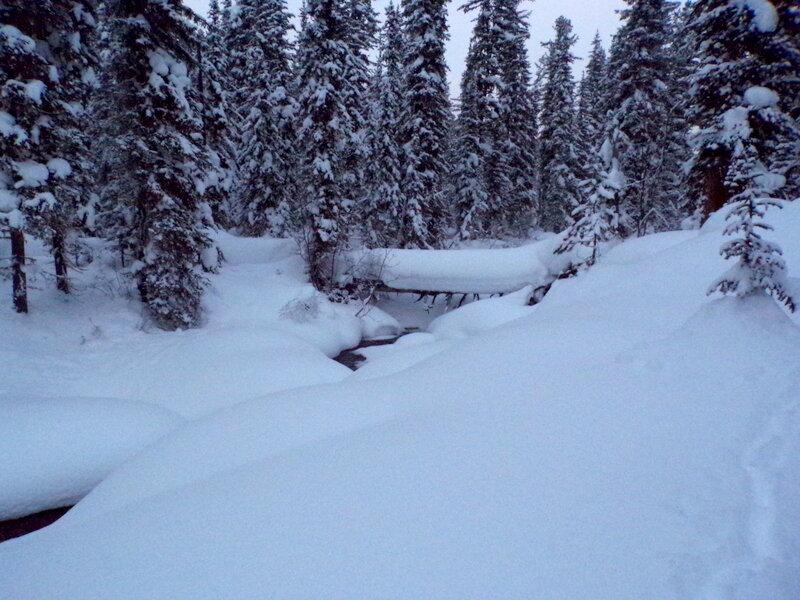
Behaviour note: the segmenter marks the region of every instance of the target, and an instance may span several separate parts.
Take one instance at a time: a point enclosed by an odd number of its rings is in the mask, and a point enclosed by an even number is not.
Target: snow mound
[[[699,232],[655,235],[618,246],[587,272],[554,283],[549,294],[525,316],[470,337],[444,340],[450,347],[400,372],[365,380],[357,378],[272,394],[240,403],[182,427],[123,464],[54,526],[0,546],[0,574],[4,596],[14,600],[100,599],[255,600],[263,598],[341,600],[375,598],[443,600],[481,599],[706,600],[796,600],[800,567],[800,401],[800,332],[796,320],[765,296],[708,300],[704,291],[722,267],[720,229],[710,225]],[[768,215],[789,264],[800,264],[800,205]],[[429,348],[432,333],[409,339],[404,350]]]
[[[115,468],[152,442],[179,427],[184,421],[177,415],[161,408],[139,402],[90,398],[36,398],[2,395],[0,399],[0,454],[3,464],[0,470],[0,520],[16,518],[44,510],[73,504],[84,496]]]
[[[488,294],[513,292],[529,285],[540,287],[549,284],[569,266],[574,257],[572,253],[554,254],[563,237],[559,235],[516,248],[433,250],[410,250],[378,249],[351,255],[342,268],[347,277],[375,279],[394,289]]]
[[[438,339],[445,339],[453,337],[465,337],[489,330],[519,318],[530,315],[531,309],[529,303],[534,291],[533,286],[527,286],[521,290],[501,297],[484,299],[462,306],[435,319],[430,325],[428,331]]]

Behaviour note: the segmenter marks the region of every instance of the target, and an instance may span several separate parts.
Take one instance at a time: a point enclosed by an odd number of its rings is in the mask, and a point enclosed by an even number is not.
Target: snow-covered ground
[[[80,345],[76,323],[59,332],[46,316],[32,315],[24,328],[9,312],[0,317],[13,326],[18,349],[4,340],[3,351],[21,370],[2,385],[40,394],[98,395],[149,401],[193,419],[121,465],[52,527],[0,545],[0,597],[12,600],[83,599],[390,599],[797,600],[800,578],[800,329],[769,297],[708,299],[705,289],[727,266],[719,256],[721,215],[716,215],[701,232],[673,232],[630,241],[613,248],[594,268],[572,279],[558,281],[540,304],[524,307],[525,292],[469,305],[431,321],[426,331],[404,336],[396,346],[374,351],[362,371],[347,374],[325,357],[358,337],[359,324],[346,309],[306,299],[282,310],[304,285],[293,255],[276,242],[271,260],[253,259],[258,243],[226,253],[232,262],[215,281],[205,329],[170,335],[131,331],[130,323],[112,324],[118,305],[98,324],[104,333]],[[800,202],[770,217],[789,264],[800,270]],[[87,372],[88,383],[80,383],[84,365],[108,364],[111,373]],[[121,378],[120,363],[136,359],[140,367]],[[81,353],[95,343],[94,364]],[[272,388],[272,377],[293,379]]]

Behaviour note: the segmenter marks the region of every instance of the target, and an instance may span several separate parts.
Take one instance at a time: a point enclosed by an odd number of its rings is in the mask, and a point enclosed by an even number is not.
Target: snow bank
[[[142,331],[139,305],[133,290],[127,290],[105,262],[112,260],[98,243],[95,260],[80,271],[71,271],[73,291],[69,298],[54,290],[51,280],[40,282],[32,267],[29,273],[31,313],[23,318],[13,312],[9,302],[0,304],[0,361],[7,367],[0,376],[0,386],[5,392],[53,397],[73,396],[127,399],[156,404],[188,418],[197,418],[242,401],[295,387],[339,381],[349,376],[351,370],[328,359],[343,350],[357,345],[362,335],[362,321],[355,316],[356,308],[329,302],[308,284],[303,263],[292,241],[261,238],[239,238],[219,232],[216,241],[228,261],[218,275],[213,275],[204,299],[206,321],[202,328],[180,332]],[[35,240],[29,240],[29,252],[41,269],[51,268],[48,250]],[[0,281],[1,296],[10,298],[10,280]]]
[[[725,262],[717,255],[722,232],[709,224],[703,231],[652,236],[617,246],[587,273],[555,282],[550,293],[524,317],[467,339],[449,339],[450,348],[401,372],[368,380],[357,379],[287,391],[243,402],[196,421],[163,438],[120,467],[54,526],[0,546],[0,574],[4,596],[14,600],[171,598],[175,600],[260,599],[479,599],[708,600],[796,600],[800,567],[800,407],[798,403],[800,335],[796,322],[767,297],[708,299],[704,291]],[[769,217],[789,264],[800,264],[800,203]],[[423,334],[406,343],[431,341]]]
[[[532,307],[528,305],[534,291],[533,286],[528,286],[518,291],[501,297],[484,299],[458,308],[439,317],[432,322],[428,329],[437,339],[444,339],[452,337],[465,337],[495,328],[508,322],[531,314]]]
[[[553,236],[544,240],[515,248],[435,250],[400,250],[378,249],[351,255],[342,268],[347,277],[378,279],[388,286],[397,289],[490,294],[516,291],[528,285],[538,287],[549,284],[568,267],[572,258],[571,254],[555,255],[554,251],[561,242],[561,236]]]
[[[0,520],[11,519],[49,509],[73,504],[85,495],[115,468],[149,444],[180,426],[184,421],[175,414],[158,407],[139,402],[88,398],[59,398],[47,399],[2,395],[0,399],[0,454],[2,461],[0,472]]]

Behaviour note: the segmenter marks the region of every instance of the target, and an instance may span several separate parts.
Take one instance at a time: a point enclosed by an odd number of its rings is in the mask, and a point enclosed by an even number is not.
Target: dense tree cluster
[[[696,225],[718,209],[731,204],[724,255],[738,261],[711,289],[740,295],[764,289],[793,309],[779,248],[765,239],[767,209],[800,196],[800,13],[794,0],[694,0],[681,7],[671,0],[629,0],[608,55],[597,35],[580,81],[576,84],[573,24],[561,16],[534,75],[527,53],[528,15],[517,0],[467,0],[461,8],[474,16],[474,28],[457,101],[450,100],[445,56],[448,0],[404,0],[388,7],[381,22],[365,0],[305,0],[296,36],[285,0],[211,0],[206,21],[175,0],[0,0],[0,224],[12,243],[1,271],[13,279],[15,309],[27,312],[25,235],[41,239],[52,252],[58,289],[69,294],[70,249],[86,236],[96,236],[115,252],[117,270],[134,283],[151,321],[164,329],[193,327],[202,321],[202,295],[209,273],[220,267],[221,258],[212,241],[215,227],[243,236],[295,236],[307,261],[311,280],[322,291],[335,292],[338,254],[352,247],[443,248],[470,238],[525,238],[539,230],[562,233],[560,252],[580,249],[577,268],[595,263],[604,245],[625,237]]]

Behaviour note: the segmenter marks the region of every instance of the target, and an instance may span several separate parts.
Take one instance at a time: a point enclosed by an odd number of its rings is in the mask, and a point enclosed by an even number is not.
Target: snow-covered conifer
[[[298,134],[300,148],[299,181],[298,192],[304,204],[300,209],[302,222],[301,243],[308,264],[310,280],[320,291],[330,291],[334,288],[333,272],[337,252],[347,244],[346,212],[353,200],[343,183],[345,173],[344,156],[350,141],[351,126],[345,99],[348,89],[347,74],[351,59],[348,41],[347,6],[345,0],[307,0],[303,16],[304,26],[300,33],[297,52]]]
[[[591,154],[595,154],[604,140],[606,110],[608,102],[607,95],[608,86],[607,71],[607,58],[599,33],[597,33],[592,44],[592,48],[583,77],[579,86],[579,93],[577,119],[577,125],[581,140]]]
[[[782,203],[777,195],[785,183],[785,176],[769,171],[769,154],[772,148],[765,133],[782,125],[788,125],[789,118],[777,108],[778,95],[768,88],[755,87],[747,90],[743,98],[744,105],[730,109],[722,116],[727,144],[731,151],[730,163],[726,175],[725,186],[730,191],[732,207],[726,218],[728,223],[724,231],[725,235],[738,236],[722,246],[721,253],[725,258],[738,260],[736,264],[711,285],[708,293],[719,292],[743,296],[760,291],[769,293],[793,312],[796,308],[796,300],[792,296],[787,283],[785,261],[781,258],[782,252],[778,245],[763,238],[763,233],[773,229],[764,219],[769,208],[780,208]]]
[[[0,216],[10,230],[13,245],[12,268],[16,309],[21,312],[27,311],[24,265],[24,230],[42,238],[49,246],[54,258],[57,288],[69,292],[66,250],[67,236],[75,223],[81,206],[87,203],[91,188],[90,163],[87,148],[85,107],[95,76],[96,56],[91,44],[96,23],[94,1],[47,0],[33,4],[13,1],[0,3],[0,22],[4,23],[0,37],[0,117],[6,123],[0,132],[0,192],[4,198],[0,205]]]
[[[578,258],[575,268],[590,267],[595,263],[602,245],[617,238],[620,230],[620,214],[617,208],[617,196],[621,186],[621,175],[611,140],[607,139],[590,159],[590,163],[587,167],[589,177],[582,182],[582,201],[572,213],[573,221],[567,231],[563,241],[555,252],[559,253],[571,252],[578,247],[585,249],[576,251]]]
[[[370,152],[366,162],[367,189],[364,207],[364,237],[368,244],[378,247],[395,247],[399,244],[398,226],[402,209],[402,195],[400,190],[403,174],[402,150],[399,136],[402,95],[402,70],[403,38],[400,14],[394,5],[390,3],[387,8],[381,38],[379,55],[371,90],[369,125],[370,137]]]
[[[792,104],[774,89],[782,86],[787,64],[787,46],[780,32],[782,15],[771,2],[715,2],[699,0],[693,7],[690,20],[695,41],[696,71],[691,75],[692,92],[690,117],[694,126],[695,157],[692,165],[696,183],[703,183],[705,214],[731,203],[725,234],[739,237],[723,245],[721,252],[727,258],[737,259],[738,263],[712,285],[709,292],[734,293],[741,296],[760,291],[769,292],[793,311],[795,303],[786,284],[786,274],[780,248],[761,236],[772,227],[764,220],[769,207],[779,207],[787,173],[778,172],[782,161],[781,142],[796,133],[796,124],[784,108]]]
[[[437,247],[443,243],[445,210],[444,203],[445,187],[448,179],[449,131],[452,119],[447,79],[447,68],[444,55],[447,30],[446,0],[402,0],[405,40],[403,102],[401,114],[401,137],[404,151],[405,169],[403,185],[404,205],[399,225],[401,246],[411,248]]]
[[[691,133],[690,139],[694,150],[690,174],[690,184],[704,218],[729,202],[734,192],[726,183],[733,156],[734,144],[725,128],[722,115],[742,105],[742,94],[752,86],[782,88],[778,106],[785,111],[792,111],[791,103],[797,101],[790,82],[786,91],[781,75],[786,73],[787,59],[792,53],[791,46],[780,33],[782,25],[791,14],[791,6],[781,14],[770,1],[759,2],[757,12],[750,3],[706,0],[699,0],[692,6],[689,23],[694,44],[694,69],[689,78],[691,96],[688,109],[688,123]],[[779,157],[780,136],[774,136],[770,142],[771,149],[761,148],[769,169]],[[786,21],[789,30],[796,25]]]
[[[622,26],[616,35],[609,60],[609,72],[613,74],[609,94],[609,126],[626,184],[620,192],[620,205],[630,218],[631,233],[642,235],[650,231],[674,228],[678,224],[675,208],[680,199],[681,164],[685,158],[684,122],[676,112],[678,104],[675,97],[676,87],[672,78],[677,74],[673,61],[671,15],[676,7],[675,3],[667,0],[625,0],[630,7],[622,11]]]
[[[462,6],[465,11],[478,10],[462,83],[461,101],[457,126],[457,140],[455,172],[455,204],[459,235],[463,238],[479,235],[522,233],[532,224],[535,202],[536,174],[536,116],[530,86],[530,69],[525,45],[528,35],[526,19],[515,0],[475,0]]]
[[[473,0],[461,6],[464,11],[478,11],[461,84],[460,106],[457,122],[456,163],[454,167],[454,187],[456,219],[459,237],[463,239],[489,234],[495,206],[506,199],[511,187],[507,165],[499,143],[508,136],[503,129],[498,93],[500,82],[500,68],[498,52],[498,30],[495,26],[494,0]]]
[[[215,269],[218,259],[207,231],[211,219],[210,210],[202,196],[208,157],[203,141],[197,90],[192,85],[192,69],[196,69],[197,48],[200,42],[195,16],[177,0],[112,0],[108,5],[111,59],[105,73],[104,96],[99,106],[104,134],[103,153],[105,180],[102,199],[104,233],[118,243],[128,271],[135,276],[140,296],[152,320],[164,330],[197,326],[201,315],[201,299],[206,280],[202,271]]]
[[[500,32],[498,55],[499,59],[501,84],[498,91],[505,139],[500,142],[508,171],[507,176],[511,184],[507,198],[500,204],[495,218],[500,221],[504,233],[524,235],[531,226],[535,224],[537,209],[538,164],[537,147],[537,114],[531,79],[531,68],[527,50],[529,31],[528,14],[519,8],[520,0],[496,0],[495,13],[495,26]]]
[[[287,35],[290,28],[290,16],[287,11],[285,0],[240,0],[231,21],[228,36],[231,101],[239,122],[240,149],[237,160],[238,180],[234,194],[235,212],[239,230],[244,234],[258,236],[271,230],[279,234],[283,228],[283,212],[291,197],[290,173],[294,147],[292,128],[295,106],[294,99],[289,92],[291,82],[290,59],[291,51]]]
[[[549,231],[560,231],[568,225],[571,213],[580,202],[579,180],[581,167],[575,111],[575,87],[572,72],[572,64],[575,59],[571,49],[578,38],[572,34],[573,28],[570,20],[560,16],[555,23],[556,38],[544,44],[549,49],[544,65],[544,81],[542,89],[540,120],[540,151],[539,222],[542,229]]]

